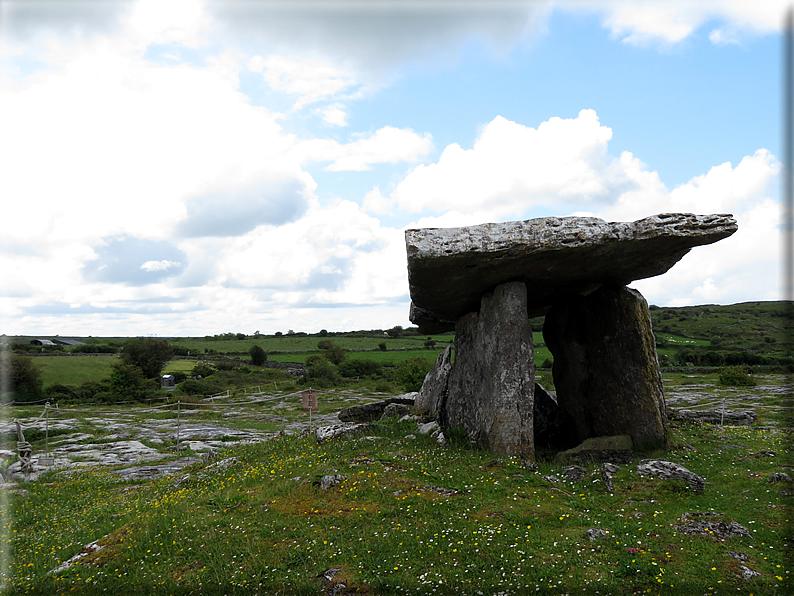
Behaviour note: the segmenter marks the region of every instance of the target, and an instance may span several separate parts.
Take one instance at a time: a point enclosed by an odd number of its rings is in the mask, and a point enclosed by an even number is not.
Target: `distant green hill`
[[[678,307],[664,307],[650,306],[650,310],[654,331],[688,338],[708,341],[710,346],[725,349],[742,349],[766,353],[785,353],[793,324],[791,317],[792,303],[784,301],[772,301],[768,302],[749,302],[730,305],[709,305]]]
[[[784,301],[768,301],[764,302],[749,302],[730,305],[706,305],[682,307],[665,307],[649,306],[660,359],[663,365],[681,366],[690,363],[699,366],[720,366],[741,364],[782,366],[792,371],[792,363],[789,358],[792,327],[792,303]]]

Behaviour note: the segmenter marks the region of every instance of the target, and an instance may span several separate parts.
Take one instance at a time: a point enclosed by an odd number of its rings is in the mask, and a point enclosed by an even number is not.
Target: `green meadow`
[[[682,481],[640,477],[629,463],[614,475],[614,492],[606,492],[597,464],[583,464],[589,475],[577,482],[552,483],[543,477],[560,474],[565,465],[552,463],[553,452],[538,452],[537,467],[470,447],[455,434],[447,448],[416,432],[416,422],[380,421],[360,436],[339,438],[321,444],[312,436],[291,435],[252,445],[231,445],[214,460],[200,462],[172,476],[152,481],[122,481],[105,468],[49,472],[37,482],[24,485],[25,495],[7,494],[9,508],[3,528],[9,565],[5,577],[5,594],[374,594],[790,594],[792,485],[770,482],[773,473],[790,469],[789,402],[777,391],[786,380],[778,375],[757,375],[758,387],[746,389],[716,388],[710,376],[664,375],[667,392],[714,390],[711,396],[753,400],[758,406],[759,421],[750,426],[722,426],[671,422],[671,449],[641,455],[675,461],[707,479],[705,490],[698,494]],[[751,536],[722,539],[682,532],[682,516],[689,513],[712,514],[723,523],[738,522]],[[61,572],[49,572],[97,539],[103,548]],[[349,403],[350,391],[329,390],[320,394],[332,411]],[[345,478],[325,491],[316,483],[331,473]],[[228,469],[209,469],[211,463],[230,457],[238,458]],[[744,581],[740,564],[761,574]],[[606,531],[600,539],[590,540],[589,529]],[[221,414],[206,412],[193,419],[218,419]],[[14,416],[36,411],[15,407]],[[729,553],[742,553],[746,561],[739,561]],[[190,453],[173,450],[174,459]],[[234,416],[221,417],[234,425]]]

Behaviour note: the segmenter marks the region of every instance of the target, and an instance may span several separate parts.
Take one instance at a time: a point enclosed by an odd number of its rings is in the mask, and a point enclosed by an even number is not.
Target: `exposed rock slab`
[[[757,416],[755,410],[751,409],[725,409],[693,410],[682,408],[671,408],[667,407],[667,414],[669,419],[689,422],[698,421],[712,424],[751,425],[756,421]]]
[[[587,294],[605,283],[624,286],[634,280],[652,277],[666,272],[695,246],[710,244],[729,236],[737,230],[736,222],[731,215],[660,214],[632,222],[610,222],[590,217],[551,217],[457,228],[428,228],[405,231],[408,264],[409,288],[412,301],[410,318],[424,334],[454,330],[456,320],[478,310],[481,297],[503,283],[520,280],[527,284],[527,305],[530,316],[544,313],[548,306],[570,293]]]
[[[647,459],[641,461],[637,466],[636,473],[645,476],[652,476],[667,479],[679,479],[687,481],[690,487],[699,492],[703,491],[705,487],[705,480],[700,476],[692,472],[686,468],[678,464],[661,459]]]
[[[532,332],[526,313],[526,286],[522,281],[499,285],[493,293],[482,297],[479,312],[473,312],[461,318],[456,325],[455,348],[455,362],[450,374],[446,401],[441,413],[441,422],[444,429],[463,428],[472,442],[496,453],[534,460],[533,421],[534,374]]]
[[[647,450],[666,446],[667,426],[662,381],[647,303],[640,293],[633,289],[608,284],[586,296],[573,295],[553,306],[546,316],[543,332],[547,345],[554,357],[553,372],[559,405],[573,422],[577,440],[582,441],[590,437],[629,434],[636,450]]]

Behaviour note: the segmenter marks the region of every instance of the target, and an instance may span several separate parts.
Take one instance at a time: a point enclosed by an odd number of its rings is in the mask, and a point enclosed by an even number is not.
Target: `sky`
[[[731,238],[693,250],[665,275],[632,283],[652,305],[677,306],[781,299],[782,28],[787,5],[783,1],[459,0],[0,0],[0,331],[9,335],[113,336],[340,331],[410,326],[404,230],[425,227],[452,227],[553,216],[588,215],[611,221],[630,221],[663,212],[734,214],[740,228]]]

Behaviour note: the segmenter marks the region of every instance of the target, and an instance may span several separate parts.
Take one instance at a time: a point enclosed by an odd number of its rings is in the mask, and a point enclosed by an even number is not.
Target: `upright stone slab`
[[[534,459],[533,424],[533,402],[534,374],[532,332],[527,315],[527,292],[524,282],[512,282],[497,286],[492,293],[482,297],[479,312],[470,313],[459,319],[456,326],[455,349],[455,361],[449,377],[446,400],[441,411],[441,421],[445,429],[463,427],[472,441],[495,453]]]
[[[661,376],[647,303],[638,291],[621,286],[605,285],[587,296],[573,296],[553,306],[546,316],[543,332],[546,343],[554,357],[553,374],[559,405],[573,421],[578,442],[596,436],[629,434],[637,450],[645,450],[666,446],[667,428]]]
[[[439,417],[443,406],[446,400],[449,376],[451,371],[451,347],[446,347],[438,357],[436,362],[432,371],[427,374],[414,404],[414,408],[417,412],[435,419]]]

